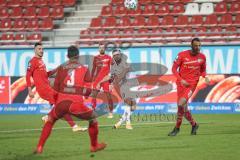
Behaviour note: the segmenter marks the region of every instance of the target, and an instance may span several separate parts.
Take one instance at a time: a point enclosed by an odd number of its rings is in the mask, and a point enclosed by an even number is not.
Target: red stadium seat
[[[180,17],[179,15],[176,21],[176,24],[174,25],[179,26],[187,26],[188,24],[188,16],[184,15],[180,15]]]
[[[62,0],[62,5],[67,6],[71,6],[75,5],[75,1],[77,0]]]
[[[7,2],[6,0],[0,0],[0,6],[6,6]]]
[[[138,31],[138,33],[136,37],[139,38],[149,38],[148,31],[148,29],[146,28],[141,28],[139,29],[138,29],[137,33]]]
[[[39,7],[42,6],[47,6],[48,5],[48,1],[46,0],[35,0],[34,2],[35,6]]]
[[[14,23],[13,24],[13,28],[12,26],[13,30],[24,30],[25,28],[25,20],[23,19],[15,19]]]
[[[53,20],[50,18],[44,18],[46,19],[41,19],[43,20],[39,21],[39,29],[44,30],[49,30],[53,29]]]
[[[133,38],[135,34],[134,33],[134,29],[132,28],[128,28],[123,30],[123,35],[122,33],[121,38]]]
[[[16,34],[14,38],[14,40],[21,41],[25,41],[26,40],[25,35],[26,34],[21,33],[20,34]]]
[[[116,5],[117,4],[122,4],[123,2],[123,0],[112,0],[112,2],[111,3]]]
[[[26,29],[31,31],[34,30],[38,30],[39,26],[38,23],[38,19],[28,19],[26,22]]]
[[[112,6],[103,6],[102,8],[101,15],[102,15],[104,16],[109,15],[107,16],[112,15],[113,10],[112,12]]]
[[[116,26],[121,27],[129,27],[131,23],[130,18],[129,16],[122,16],[119,21],[119,24]]]
[[[0,26],[0,30],[7,31],[5,30],[10,30],[12,28],[12,24],[11,19],[2,19],[1,22]]]
[[[27,36],[27,40],[30,41],[37,42],[42,41],[42,34],[38,33],[34,33],[32,34],[31,34]]]
[[[157,27],[158,28],[153,28],[148,31],[150,38],[153,39],[151,38],[156,38],[163,37],[163,32],[161,28]]]
[[[102,21],[101,17],[96,17],[98,18],[93,18],[91,22],[90,27],[95,28],[103,26],[102,25]]]
[[[207,28],[205,27],[200,27],[196,29],[196,33],[195,37],[204,38],[207,36]]]
[[[155,5],[153,4],[147,4],[149,5],[145,5],[145,8],[142,12],[142,14],[147,15],[154,15],[155,13]]]
[[[209,37],[214,38],[218,38],[222,37],[223,33],[223,31],[222,27],[218,26],[214,27],[211,27],[210,32],[212,34],[209,34]]]
[[[232,13],[240,13],[240,2],[235,2],[237,3],[231,3],[231,7],[229,11]]]
[[[148,21],[147,25],[150,26],[154,26],[155,27],[159,26],[159,16],[155,15],[153,15],[149,17],[148,20]]]
[[[35,18],[36,16],[36,8],[34,7],[26,7],[24,11],[24,17],[29,18]]]
[[[169,14],[169,5],[167,4],[160,4],[159,6],[158,4],[158,9],[156,10],[156,14],[159,15],[164,15]]]
[[[95,39],[100,40],[104,40],[105,35],[104,37],[105,31],[102,29],[97,29],[95,30],[94,31],[94,35],[95,33],[94,38]]]
[[[63,18],[64,14],[64,10],[63,6],[54,6],[54,8],[52,8],[51,13],[51,17],[55,19],[59,18]]]
[[[174,17],[169,15],[165,16],[164,16],[162,20],[161,25],[162,26],[166,27],[167,26],[173,26],[174,24]]]
[[[50,6],[57,6],[61,5],[61,1],[59,0],[48,0],[49,7]]]
[[[142,14],[142,10],[140,6],[139,4],[136,10],[128,10],[127,13],[129,15],[138,15]]]
[[[213,12],[218,13],[226,13],[227,11],[227,3],[223,2],[218,3],[216,4],[215,11]]]
[[[218,19],[217,15],[213,14],[206,16],[206,21],[205,19],[204,25],[209,26],[216,26],[218,22],[217,21],[217,17]]]
[[[7,34],[3,33],[1,39],[3,41],[13,41],[14,39],[14,35],[9,33],[10,34]]]
[[[235,18],[235,22],[234,20],[233,25],[240,25],[240,14],[237,14]]]
[[[152,3],[157,4],[162,4],[167,1],[165,0],[152,0]]]
[[[22,17],[23,13],[23,8],[21,7],[14,7],[10,9],[10,14],[11,18],[17,18]]]
[[[21,0],[21,5],[22,7],[29,6],[34,6],[34,1],[32,0]]]
[[[0,18],[7,18],[9,16],[8,9],[5,7],[0,7]]]
[[[201,26],[203,23],[203,17],[200,15],[195,15],[197,16],[192,16],[191,21],[190,19],[190,24],[194,26]]]
[[[88,30],[82,30],[80,33],[80,39],[86,40],[90,40],[91,39],[90,36],[90,30],[86,29]]]
[[[175,28],[170,27],[166,28],[166,29],[163,36],[164,37],[168,39],[176,39],[177,37],[177,29]]]
[[[38,12],[37,17],[40,18],[44,18],[49,17],[50,13],[50,10],[48,6],[45,6],[38,8]],[[55,11],[55,8],[54,9]]]
[[[178,38],[184,39],[188,39],[192,37],[193,37],[193,31],[192,27],[182,27],[181,26],[180,31],[177,36],[178,36]]]
[[[153,0],[138,0],[139,4],[150,4],[152,1]]]
[[[180,3],[177,3],[173,5],[173,10],[172,8],[171,14],[175,15],[178,14],[183,14],[185,10],[184,8],[184,4]]]
[[[135,26],[140,26],[138,27],[142,26],[141,27],[145,26],[146,22],[145,24],[145,17],[140,15],[139,16],[135,16],[134,19],[133,23],[130,25]]]
[[[113,12],[114,15],[126,15],[127,14],[127,10],[124,6],[120,5],[116,6],[115,10]]]
[[[111,17],[106,17],[105,22],[103,25],[103,27],[115,27],[116,25],[116,18],[113,16],[109,16]]]
[[[237,28],[234,26],[229,26],[228,28],[227,26],[225,33],[226,33],[225,36],[227,36],[229,38],[234,38],[238,36],[236,32],[237,32]]]
[[[21,5],[21,1],[19,0],[8,0],[7,2],[7,6],[20,6]]]
[[[119,33],[120,35],[120,33],[119,29],[113,28],[115,29],[110,29],[108,34],[109,35],[105,37],[108,38],[115,38],[115,39],[120,37]]]
[[[220,21],[217,23],[223,26],[233,25],[232,24],[232,15],[230,14],[224,14],[223,16],[222,14]]]

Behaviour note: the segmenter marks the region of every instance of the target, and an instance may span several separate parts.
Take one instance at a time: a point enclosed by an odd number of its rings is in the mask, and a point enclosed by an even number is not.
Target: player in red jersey
[[[192,126],[191,135],[196,135],[199,126],[193,118],[187,106],[188,100],[190,98],[194,91],[196,87],[200,77],[201,76],[204,78],[206,83],[209,84],[209,80],[206,76],[206,59],[205,55],[200,52],[200,50],[201,44],[199,39],[198,38],[194,38],[191,42],[191,50],[187,50],[179,53],[172,67],[172,71],[175,76],[176,76],[177,80],[176,82],[177,86],[177,92],[178,98],[177,103],[178,107],[177,116],[177,120],[175,128],[167,135],[172,136],[176,136],[180,130],[180,127],[182,122],[183,116],[190,122]]]
[[[87,68],[79,63],[79,52],[77,48],[71,45],[68,49],[68,56],[70,60],[64,64],[59,67],[57,71],[57,78],[54,85],[57,90],[57,87],[59,91],[56,103],[56,107],[52,108],[52,109],[48,115],[48,119],[43,128],[35,153],[39,154],[42,153],[44,144],[51,133],[53,126],[57,120],[65,116],[66,115],[70,114],[80,119],[89,120],[89,127],[88,131],[91,143],[90,151],[95,152],[104,149],[107,145],[104,143],[98,143],[98,123],[96,119],[97,114],[93,110],[92,108],[88,108],[83,102],[83,97],[85,89],[86,83],[90,83],[91,79],[90,74]],[[90,86],[92,85],[87,85]]]
[[[34,47],[35,56],[29,61],[27,70],[26,79],[27,84],[28,88],[28,93],[31,98],[35,97],[34,96],[34,94],[32,91],[31,77],[32,77],[38,93],[41,98],[48,101],[51,104],[55,104],[56,102],[57,92],[51,87],[49,82],[48,77],[56,73],[56,70],[51,71],[47,72],[46,69],[46,67],[42,59],[43,55],[43,47],[41,43],[36,43]],[[80,131],[82,130],[81,127],[80,127],[73,122],[72,118],[68,115],[67,114],[64,118],[69,124],[72,128],[74,132],[76,131]]]
[[[113,101],[110,92],[110,83],[107,81],[102,82],[104,78],[110,74],[110,68],[112,61],[112,60],[111,56],[105,54],[105,45],[103,44],[99,44],[99,53],[98,55],[94,57],[92,70],[91,73],[91,77],[92,77],[94,82],[93,85],[93,89],[96,89],[97,85],[100,81],[100,86],[106,94],[108,102],[109,108],[109,114],[108,118],[113,118]],[[92,93],[92,106],[94,110],[96,107],[96,99],[98,92],[99,91],[95,90]]]

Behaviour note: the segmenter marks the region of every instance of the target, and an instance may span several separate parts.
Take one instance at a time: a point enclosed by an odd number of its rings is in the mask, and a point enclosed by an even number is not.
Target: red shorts
[[[48,101],[49,103],[54,104],[56,103],[57,94],[58,94],[56,91],[49,86],[48,85],[44,86],[46,85],[40,87],[36,87],[36,89],[38,93],[41,98]]]
[[[110,83],[107,81],[103,82],[100,84],[100,89],[102,89],[106,92],[110,92],[110,88],[109,90],[110,86],[109,88]],[[93,87],[95,90],[97,85],[100,81],[104,80],[102,79],[104,78],[108,75],[100,75],[96,77],[94,83],[93,82]]]
[[[186,87],[180,84],[177,84],[177,88],[178,102],[180,98],[185,98],[188,102],[189,99],[192,95],[196,88],[196,85],[192,85],[188,87]]]
[[[76,95],[65,94],[59,93],[57,100],[56,106],[53,108],[52,109],[49,114],[50,116],[57,120],[58,119],[62,118],[65,114],[69,114],[81,119],[87,120],[90,119],[91,116],[93,112],[92,108],[90,108],[85,105],[84,104],[82,100],[82,96]]]

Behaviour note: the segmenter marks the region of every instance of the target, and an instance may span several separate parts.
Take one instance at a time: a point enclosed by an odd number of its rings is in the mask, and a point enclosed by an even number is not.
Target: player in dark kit
[[[49,82],[48,77],[56,73],[56,70],[53,70],[48,72],[46,71],[46,67],[42,59],[43,55],[43,48],[41,43],[36,43],[34,47],[35,56],[30,60],[28,65],[26,77],[26,80],[28,88],[29,95],[32,99],[34,97],[34,93],[32,91],[31,77],[32,77],[38,93],[41,98],[48,101],[51,104],[55,104],[56,102],[57,92],[51,87]],[[69,124],[74,132],[83,130],[83,129],[73,122],[72,118],[68,115],[67,114],[64,118]],[[43,117],[43,120],[45,120],[45,117]]]
[[[192,95],[196,87],[200,77],[201,76],[204,78],[206,83],[209,84],[209,80],[206,76],[206,59],[205,55],[200,52],[200,50],[201,44],[199,39],[198,38],[194,38],[191,42],[191,50],[187,50],[179,53],[173,64],[172,69],[173,74],[176,76],[177,80],[176,82],[177,86],[177,94],[178,98],[177,103],[178,107],[177,116],[177,120],[175,128],[167,135],[171,136],[175,136],[179,133],[181,124],[182,122],[183,116],[191,123],[192,127],[191,134],[195,136],[199,127],[199,126],[193,118],[187,106],[188,100]]]
[[[91,76],[95,82],[93,84],[93,89],[96,89],[97,85],[101,81],[100,86],[106,94],[108,102],[109,108],[109,114],[108,118],[113,118],[113,101],[110,92],[110,83],[107,81],[102,82],[105,77],[109,75],[110,71],[110,67],[112,62],[112,60],[111,56],[105,54],[105,45],[103,44],[99,44],[99,53],[98,55],[94,57],[93,64],[92,73],[91,71]],[[94,91],[92,95],[92,106],[94,110],[96,107],[96,99],[98,92],[99,91],[95,90]]]
[[[91,143],[90,150],[91,152],[95,152],[104,149],[107,145],[104,143],[98,143],[98,123],[96,119],[97,114],[93,109],[86,106],[83,101],[83,96],[85,96],[85,88],[91,86],[91,79],[89,71],[86,67],[79,63],[79,53],[78,48],[72,46],[68,47],[68,55],[69,61],[59,67],[58,66],[56,78],[59,78],[55,80],[55,88],[62,88],[56,90],[62,91],[58,93],[56,103],[56,107],[52,108],[52,109],[48,115],[48,119],[43,128],[35,153],[39,154],[42,153],[44,144],[51,133],[53,127],[56,121],[64,116],[69,114],[76,117],[80,119],[87,120],[89,121],[89,126],[88,131]]]

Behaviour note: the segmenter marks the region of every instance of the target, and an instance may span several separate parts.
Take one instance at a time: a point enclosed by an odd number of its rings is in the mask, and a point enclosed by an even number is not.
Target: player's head
[[[99,45],[99,53],[103,55],[104,53],[105,55],[105,44],[101,43]]]
[[[79,55],[79,51],[77,47],[73,45],[71,46],[69,46],[67,52],[67,56],[69,59],[73,59],[78,57]]]
[[[198,54],[200,51],[201,43],[199,38],[194,38],[194,40],[193,38],[191,42],[192,54],[194,55]]]
[[[118,63],[121,62],[121,55],[122,57],[121,50],[119,49],[114,49],[112,52],[112,57],[114,60],[114,61]]]
[[[39,58],[42,58],[43,54],[43,48],[42,43],[38,42],[36,44],[35,42],[34,48],[35,56]]]

